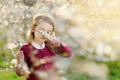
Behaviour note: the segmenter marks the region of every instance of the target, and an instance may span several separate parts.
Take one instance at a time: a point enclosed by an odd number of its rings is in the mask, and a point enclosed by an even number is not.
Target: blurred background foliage
[[[120,42],[119,32],[120,26],[120,13],[119,15],[120,9],[120,0],[0,0],[0,54],[0,80],[8,80],[8,78],[11,80],[16,80],[21,79],[13,72],[15,68],[16,59],[15,58],[17,50],[27,41],[26,34],[30,26],[30,24],[34,15],[39,14],[43,14],[50,15],[53,19],[55,21],[56,29],[56,36],[63,42],[70,46],[72,50],[73,55],[70,59],[66,59],[59,57],[56,63],[57,67],[60,69],[59,71],[62,76],[63,74],[63,79],[61,80],[120,80],[120,74],[119,76],[120,68],[120,62],[119,64],[120,58],[120,48],[119,50]],[[6,71],[5,74],[1,72]]]

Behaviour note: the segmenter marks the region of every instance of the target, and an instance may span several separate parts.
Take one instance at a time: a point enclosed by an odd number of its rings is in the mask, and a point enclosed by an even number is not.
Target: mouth
[[[47,40],[47,38],[43,36],[40,38],[43,40]]]

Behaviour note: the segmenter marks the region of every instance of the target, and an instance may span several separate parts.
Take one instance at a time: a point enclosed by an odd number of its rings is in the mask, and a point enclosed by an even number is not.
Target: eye
[[[41,27],[41,28],[38,29],[44,31],[44,30],[45,29]]]
[[[52,31],[50,30],[46,32],[49,34],[51,34]]]

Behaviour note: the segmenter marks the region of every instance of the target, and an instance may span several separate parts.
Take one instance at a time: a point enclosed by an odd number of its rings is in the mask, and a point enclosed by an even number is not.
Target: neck
[[[31,42],[31,43],[34,48],[39,49],[43,49],[45,46],[44,42],[42,43],[37,43],[34,41]]]
[[[41,41],[34,40],[34,42],[38,44],[39,46],[43,46],[41,45],[45,42],[41,40]]]

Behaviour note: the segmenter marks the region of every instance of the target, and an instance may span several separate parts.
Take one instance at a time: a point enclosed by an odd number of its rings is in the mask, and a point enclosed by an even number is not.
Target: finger
[[[25,58],[24,57],[23,51],[18,51],[17,54],[17,56],[16,56],[18,60]]]

